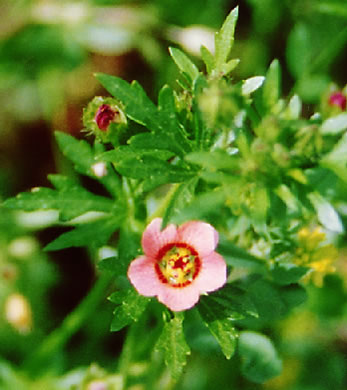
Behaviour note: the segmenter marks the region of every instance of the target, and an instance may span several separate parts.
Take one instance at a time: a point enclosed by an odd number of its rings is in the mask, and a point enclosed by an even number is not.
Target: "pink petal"
[[[181,288],[177,288],[171,287],[167,285],[163,285],[158,295],[158,300],[169,308],[173,311],[180,311],[189,309],[193,307],[199,300],[199,295],[200,297],[199,291],[194,284]]]
[[[171,224],[167,226],[164,230],[160,230],[162,222],[162,218],[155,218],[147,227],[143,234],[142,239],[142,247],[146,255],[150,257],[155,258],[158,252],[161,248],[167,244],[175,241],[177,236],[177,230],[175,226]]]
[[[186,223],[179,227],[177,232],[179,241],[187,243],[191,246],[199,253],[200,257],[204,257],[214,251],[218,243],[218,233],[210,224],[198,221],[191,221]]]
[[[128,271],[128,277],[135,288],[140,294],[148,297],[157,295],[157,294],[160,289],[162,284],[159,280],[155,270],[154,265],[153,259],[149,258],[146,256],[140,256],[131,262]]]
[[[224,258],[219,254],[214,252],[207,256],[202,259],[202,264],[200,272],[196,278],[193,283],[198,289],[200,293],[205,292],[210,292],[216,290],[220,288],[226,283],[227,279],[227,267]]]

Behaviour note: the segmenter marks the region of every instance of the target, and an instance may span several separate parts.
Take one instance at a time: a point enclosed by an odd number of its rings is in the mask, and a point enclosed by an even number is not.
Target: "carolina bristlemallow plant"
[[[29,212],[45,210],[56,215],[56,224],[72,227],[46,246],[46,250],[54,251],[70,247],[87,247],[98,271],[98,281],[84,300],[68,318],[29,359],[28,367],[44,366],[45,359],[83,325],[90,315],[97,316],[97,305],[112,288],[109,299],[115,306],[111,332],[129,327],[117,369],[124,389],[131,380],[130,364],[140,361],[145,362],[141,378],[151,390],[171,372],[171,385],[179,380],[201,332],[210,332],[226,358],[238,356],[229,363],[238,366],[240,373],[250,381],[261,383],[279,374],[282,363],[272,340],[262,333],[306,300],[306,283],[324,284],[325,273],[333,272],[339,238],[344,228],[338,209],[347,180],[347,117],[344,91],[329,97],[321,110],[306,118],[302,116],[302,102],[297,94],[282,99],[280,89],[280,63],[274,59],[264,76],[258,75],[238,82],[230,76],[240,60],[230,58],[238,12],[235,7],[215,36],[214,54],[202,45],[201,56],[207,70],[201,71],[179,48],[170,48],[170,55],[181,73],[176,90],[166,85],[160,91],[157,104],[153,103],[138,82],[129,83],[115,76],[96,74],[98,80],[111,96],[95,98],[84,110],[85,141],[61,132],[56,132],[56,140],[64,156],[72,162],[78,175],[71,177],[56,174],[48,176],[54,188],[35,188],[5,202],[5,207]],[[80,185],[79,174],[101,183],[105,191],[96,195]],[[202,349],[206,338],[200,337]]]

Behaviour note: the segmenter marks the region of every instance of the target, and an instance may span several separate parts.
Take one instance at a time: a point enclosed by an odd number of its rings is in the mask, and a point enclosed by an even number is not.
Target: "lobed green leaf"
[[[134,321],[138,321],[145,309],[149,301],[149,299],[138,294],[133,288],[118,291],[112,294],[109,298],[110,301],[118,305],[114,311],[114,316],[111,325],[111,331],[118,331],[129,324]]]
[[[119,226],[124,216],[120,213],[117,217],[111,216],[106,217],[94,222],[86,223],[78,226],[74,229],[61,235],[53,241],[48,244],[44,249],[48,251],[58,250],[71,247],[93,246],[97,248],[105,245],[108,241],[111,235]]]
[[[58,210],[60,215],[61,220],[70,220],[87,212],[92,211],[111,213],[115,203],[110,199],[93,194],[73,182],[69,179],[59,175],[54,175],[52,181],[58,186],[58,190],[43,187],[39,188],[35,188],[30,192],[19,193],[15,198],[10,198],[4,202],[4,206],[8,208],[27,211],[42,210]]]
[[[183,369],[187,362],[187,357],[190,353],[190,348],[186,342],[183,330],[183,315],[176,313],[175,317],[165,324],[162,332],[155,347],[158,350],[163,352],[164,354],[165,363],[170,370],[173,379],[178,380],[183,372]]]

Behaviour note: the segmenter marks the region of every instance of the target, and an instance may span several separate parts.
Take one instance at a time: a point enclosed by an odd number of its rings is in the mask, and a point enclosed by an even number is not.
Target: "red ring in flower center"
[[[157,260],[155,264],[155,269],[159,279],[162,283],[167,284],[173,287],[184,287],[192,283],[192,281],[196,278],[200,271],[201,265],[201,261],[195,249],[184,243],[170,243],[160,249],[157,255]]]

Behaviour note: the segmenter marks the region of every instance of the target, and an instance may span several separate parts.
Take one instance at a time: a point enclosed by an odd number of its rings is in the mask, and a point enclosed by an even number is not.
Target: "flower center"
[[[168,244],[159,251],[155,268],[159,278],[162,283],[167,283],[174,287],[184,287],[190,284],[197,276],[200,270],[201,262],[196,251],[188,245],[183,243]]]

